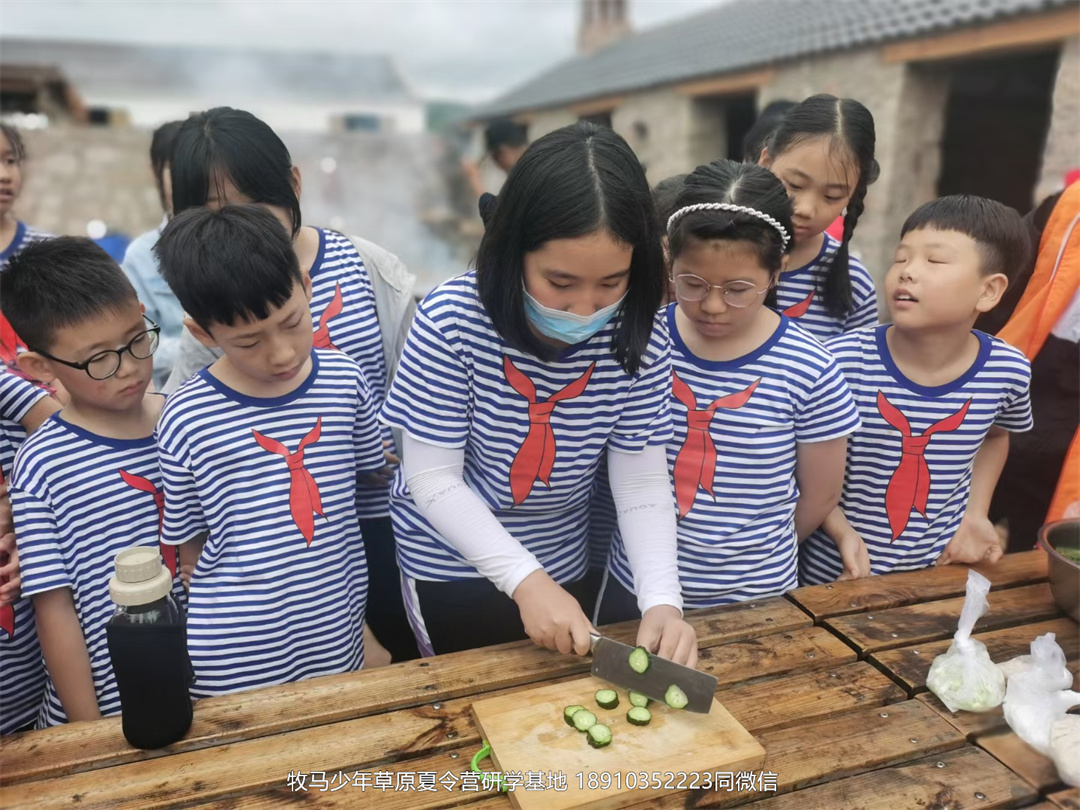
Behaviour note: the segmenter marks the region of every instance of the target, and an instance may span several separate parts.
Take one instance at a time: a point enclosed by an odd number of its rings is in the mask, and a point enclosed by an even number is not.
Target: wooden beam
[[[583,117],[600,114],[610,113],[625,102],[625,96],[610,96],[572,104],[567,107],[571,112],[579,117]]]
[[[991,24],[884,46],[883,59],[886,63],[938,60],[970,56],[991,52],[1026,48],[1059,42],[1069,37],[1080,34],[1080,10],[1073,6],[1056,12],[1020,19],[1006,20]]]
[[[728,95],[756,90],[762,86],[768,84],[773,80],[776,70],[769,68],[724,75],[720,76],[692,81],[675,86],[675,91],[683,95],[700,96]]]

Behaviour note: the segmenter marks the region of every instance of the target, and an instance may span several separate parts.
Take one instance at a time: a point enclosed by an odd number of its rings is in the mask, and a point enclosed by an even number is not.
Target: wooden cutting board
[[[620,705],[611,711],[598,707],[593,696],[598,689],[613,688],[610,684],[591,676],[473,702],[472,711],[482,737],[492,746],[493,766],[482,762],[480,768],[505,772],[552,772],[565,774],[567,791],[525,790],[520,785],[507,794],[517,810],[611,810],[677,791],[705,786],[705,773],[760,770],[766,751],[715,699],[709,715],[674,710],[661,703],[651,702],[652,722],[640,728],[625,720],[630,705],[626,691],[618,688]],[[585,735],[564,723],[563,708],[578,703],[593,712],[614,734],[609,747],[592,749]],[[659,772],[661,785],[653,786],[652,773]],[[643,775],[648,774],[649,788],[641,789]],[[593,788],[589,786],[590,774],[597,774]],[[701,774],[695,786],[693,773]]]

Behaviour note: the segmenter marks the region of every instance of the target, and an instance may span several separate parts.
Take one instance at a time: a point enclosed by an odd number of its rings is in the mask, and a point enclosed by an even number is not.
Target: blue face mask
[[[527,316],[531,324],[542,334],[548,338],[569,344],[576,344],[586,341],[602,329],[614,316],[626,298],[626,294],[613,304],[603,308],[588,316],[584,316],[547,307],[540,303],[525,290],[525,307]]]

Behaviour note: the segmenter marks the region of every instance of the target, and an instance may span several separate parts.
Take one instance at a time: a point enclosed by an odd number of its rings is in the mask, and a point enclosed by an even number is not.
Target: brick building
[[[854,243],[874,273],[884,273],[903,218],[921,203],[942,193],[969,192],[996,198],[1023,211],[1060,185],[1065,172],[1080,165],[1080,1],[1066,0],[734,0],[685,19],[634,34],[629,32],[625,0],[583,0],[581,43],[609,42],[596,50],[586,50],[507,93],[475,114],[478,122],[508,115],[528,124],[530,139],[582,118],[611,125],[631,143],[654,182],[719,157],[741,158],[741,140],[760,108],[776,99],[798,100],[821,91],[859,99],[874,113],[881,175],[870,191]],[[602,25],[602,36],[589,36],[588,26]]]

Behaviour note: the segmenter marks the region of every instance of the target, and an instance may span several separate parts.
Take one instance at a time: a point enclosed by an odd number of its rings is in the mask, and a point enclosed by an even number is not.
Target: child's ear
[[[220,348],[213,336],[190,317],[186,317],[183,322],[197,341],[206,348]]]
[[[33,379],[51,384],[56,378],[53,363],[47,358],[34,351],[26,351],[18,354],[17,368]]]
[[[768,147],[763,147],[756,164],[767,169],[771,166],[771,157],[769,154]]]
[[[302,179],[300,169],[294,165],[291,169],[291,174],[294,191],[298,200],[301,198],[302,188]]]
[[[302,284],[307,302],[310,304],[313,293],[313,284],[308,270],[302,270]]]
[[[1008,277],[999,273],[988,276],[983,280],[981,293],[976,305],[976,311],[980,313],[989,312],[997,306],[1008,286]]]
[[[781,265],[779,270],[774,274],[773,281],[773,285],[778,284],[781,274],[787,271],[790,259],[790,254],[783,254],[781,260]]]

